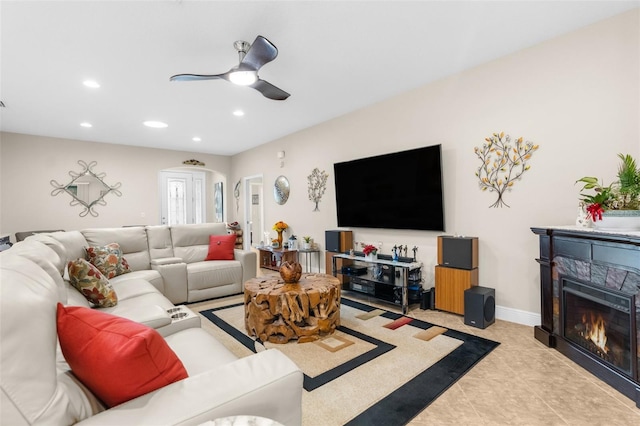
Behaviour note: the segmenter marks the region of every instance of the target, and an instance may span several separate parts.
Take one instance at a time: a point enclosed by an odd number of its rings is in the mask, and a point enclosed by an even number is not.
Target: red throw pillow
[[[58,302],[57,309],[57,323],[59,340],[63,354],[74,374],[100,399],[107,405],[111,407],[188,377],[187,373],[182,363],[156,330],[142,324],[126,319],[85,307],[65,307]]]
[[[209,240],[209,247],[208,254],[205,260],[234,260],[234,251],[236,238],[236,234],[230,234],[226,235],[210,235]]]

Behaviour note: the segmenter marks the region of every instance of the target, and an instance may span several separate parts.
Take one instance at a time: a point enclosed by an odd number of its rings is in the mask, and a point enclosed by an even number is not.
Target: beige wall
[[[265,224],[269,226],[279,220],[287,221],[296,235],[311,235],[324,246],[324,231],[337,227],[332,163],[378,154],[442,143],[445,193],[446,233],[480,237],[480,285],[495,288],[499,317],[534,324],[539,314],[539,274],[536,262],[538,241],[529,228],[533,226],[573,224],[576,217],[578,188],[573,182],[584,175],[598,175],[609,181],[615,177],[619,152],[640,156],[639,103],[640,49],[639,14],[638,9],[451,77],[237,155],[232,158],[233,180],[258,173],[265,175]],[[511,208],[488,208],[496,199],[495,194],[480,192],[474,173],[479,164],[473,149],[494,132],[500,131],[541,145],[530,161],[531,168],[504,198]],[[436,232],[353,229],[356,241],[383,242],[383,252],[388,253],[394,244],[418,245],[418,259],[426,265],[424,274],[429,286],[433,285],[433,266],[436,261]],[[312,212],[314,205],[308,199],[306,178],[315,166],[330,173],[328,187],[318,212]],[[291,196],[284,206],[277,205],[271,196],[274,179],[281,174],[287,176],[291,184]],[[285,165],[281,169],[277,154],[281,149],[286,152]]]
[[[0,136],[0,168],[1,176],[0,235],[9,234],[14,242],[14,232],[42,229],[62,229],[69,230],[93,227],[116,227],[128,225],[160,224],[159,171],[167,169],[188,169],[181,163],[186,160],[197,159],[205,163],[205,167],[190,167],[198,171],[207,170],[207,220],[213,222],[213,182],[224,181],[223,190],[229,190],[224,178],[229,175],[230,157],[157,149],[141,148],[112,144],[95,143],[2,132]],[[65,193],[51,197],[52,186],[49,181],[54,180],[61,184],[67,184],[71,179],[68,171],[82,171],[78,159],[88,163],[96,161],[94,172],[106,174],[104,181],[111,185],[121,181],[121,198],[109,193],[105,198],[107,205],[96,207],[99,217],[80,217],[79,213],[83,210],[80,206],[70,206],[71,197]]]

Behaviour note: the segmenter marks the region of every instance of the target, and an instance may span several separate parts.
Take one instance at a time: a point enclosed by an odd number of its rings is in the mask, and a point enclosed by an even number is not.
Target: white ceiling
[[[0,1],[0,5],[1,43],[0,99],[7,106],[0,109],[0,129],[4,131],[82,140],[226,155],[232,155],[428,83],[639,6],[640,1],[618,1],[226,1]],[[182,73],[216,74],[225,72],[239,61],[232,43],[237,40],[252,42],[260,34],[278,46],[279,56],[260,70],[260,77],[292,94],[286,101],[271,101],[251,88],[235,86],[223,80],[188,82],[168,82],[171,75]],[[165,129],[148,129],[141,124],[146,120],[162,120],[170,125]],[[81,84],[88,77],[101,83],[100,89],[88,89]],[[239,119],[231,114],[238,108],[247,114]],[[84,120],[94,125],[89,129],[78,126]],[[203,139],[198,143],[191,141],[195,135]]]

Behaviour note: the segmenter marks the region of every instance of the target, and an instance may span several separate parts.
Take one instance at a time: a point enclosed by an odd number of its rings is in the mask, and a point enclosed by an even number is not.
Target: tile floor
[[[617,391],[555,350],[547,347],[535,339],[532,327],[499,320],[484,330],[464,325],[463,316],[437,311],[421,310],[418,305],[412,305],[409,316],[497,341],[501,344],[426,409],[410,422],[411,426],[428,425],[634,425],[640,425],[640,410],[633,401]],[[375,299],[345,291],[344,295],[351,296],[367,303],[398,312],[394,305],[381,304]]]

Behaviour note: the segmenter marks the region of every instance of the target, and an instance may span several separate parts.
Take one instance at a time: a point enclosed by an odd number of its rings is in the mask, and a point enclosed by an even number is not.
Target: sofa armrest
[[[165,257],[167,258],[162,258],[152,259],[151,262],[150,262],[152,266],[157,265],[155,266],[161,265],[174,264],[181,263],[183,262],[182,258],[176,257]]]
[[[234,249],[234,258],[240,262],[242,266],[242,271],[243,275],[242,280],[242,287],[244,292],[244,283],[253,278],[257,277],[257,254],[252,251],[247,251],[238,249]]]
[[[163,308],[157,305],[141,305],[134,307],[129,307],[117,310],[115,315],[146,325],[152,328],[157,329],[171,324],[172,320],[168,312]]]
[[[156,270],[161,274],[164,285],[164,296],[168,298],[173,304],[179,304],[187,301],[188,288],[187,285],[187,264],[183,262],[181,258],[174,257],[172,258],[167,258],[155,259],[151,261],[151,269]]]
[[[294,363],[277,349],[270,349],[223,365],[218,368],[185,379],[100,413],[77,424],[82,426],[101,425],[196,425],[218,418],[236,415],[251,415],[269,418],[288,426],[300,425],[302,420],[301,406],[303,374]]]

